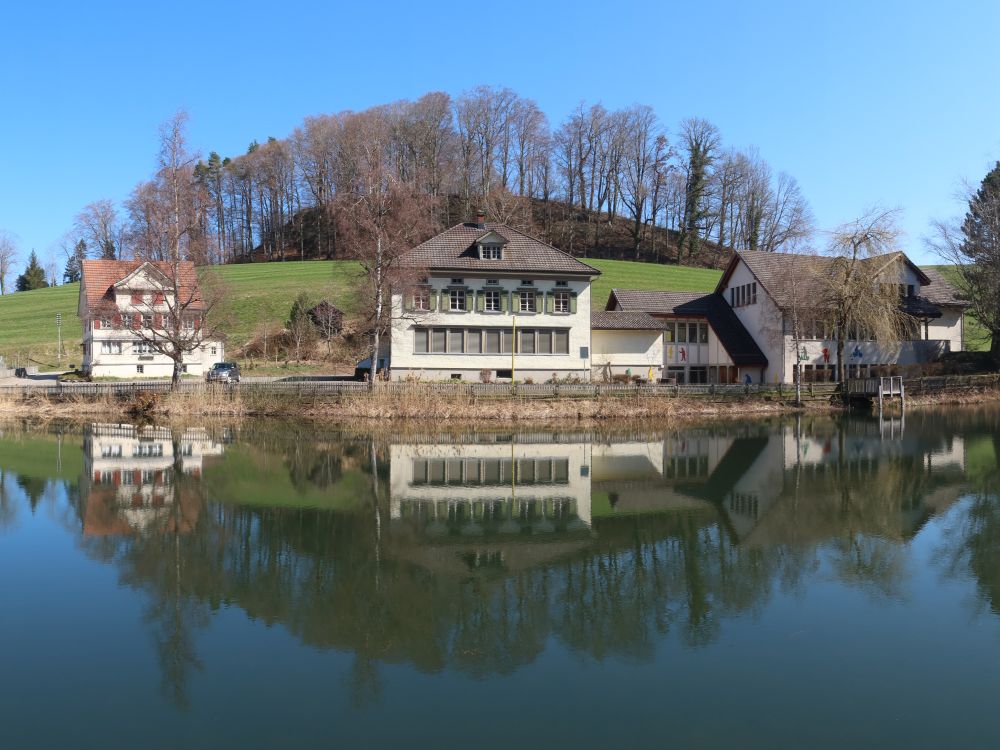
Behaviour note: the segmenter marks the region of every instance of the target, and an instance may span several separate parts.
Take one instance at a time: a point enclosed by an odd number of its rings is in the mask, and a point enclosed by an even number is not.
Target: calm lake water
[[[272,425],[176,430],[103,424],[69,425],[43,431],[4,430],[0,445],[0,747],[27,747],[707,747],[711,748],[994,747],[1000,725],[1000,413],[913,413],[903,422],[821,417],[604,434],[539,432],[396,436]]]

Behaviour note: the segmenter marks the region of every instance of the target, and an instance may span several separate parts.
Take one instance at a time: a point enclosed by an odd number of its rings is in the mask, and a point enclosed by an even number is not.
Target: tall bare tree
[[[112,200],[102,199],[86,205],[74,218],[74,230],[79,238],[83,238],[99,257],[106,259],[123,258],[125,230]]]
[[[399,180],[388,164],[387,151],[390,127],[382,112],[366,112],[351,116],[345,127],[342,157],[348,164],[353,183],[343,194],[345,230],[353,247],[353,255],[360,263],[364,272],[362,297],[371,327],[370,347],[371,363],[370,381],[373,388],[378,374],[378,360],[382,336],[388,332],[393,316],[391,301],[392,289],[408,287],[416,270],[406,263],[405,256],[409,249],[427,236],[433,223],[433,201],[426,194]]]
[[[0,295],[6,294],[6,280],[12,271],[18,255],[18,242],[16,236],[11,233],[4,230],[0,230]]]
[[[172,388],[178,387],[184,368],[184,358],[210,341],[221,340],[224,336],[218,306],[224,295],[224,288],[218,278],[205,271],[199,276],[192,261],[203,257],[199,204],[203,196],[194,173],[197,156],[188,150],[186,136],[187,114],[180,110],[161,126],[157,173],[152,181],[139,186],[129,204],[132,220],[135,252],[139,260],[153,261],[150,279],[154,288],[137,290],[133,319],[125,322],[139,339],[172,360]]]

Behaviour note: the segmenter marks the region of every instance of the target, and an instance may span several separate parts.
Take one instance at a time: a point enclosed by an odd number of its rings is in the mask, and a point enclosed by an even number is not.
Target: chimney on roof
[[[486,215],[484,211],[480,210],[476,212],[475,223],[477,228],[481,229],[485,228]]]

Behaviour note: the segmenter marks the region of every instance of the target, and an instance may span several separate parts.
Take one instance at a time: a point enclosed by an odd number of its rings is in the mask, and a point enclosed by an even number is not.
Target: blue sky
[[[1000,58],[995,51],[1000,3],[838,2],[596,2],[414,3],[274,2],[204,3],[19,3],[3,10],[4,41],[0,51],[0,227],[19,234],[23,249],[48,254],[83,205],[99,198],[121,199],[153,170],[158,125],[180,107],[190,112],[190,143],[204,153],[241,154],[251,140],[286,136],[306,115],[365,107],[440,89],[455,95],[478,84],[506,85],[537,101],[555,124],[581,100],[613,108],[637,102],[651,104],[669,129],[688,116],[701,116],[717,124],[727,145],[756,146],[773,167],[796,175],[823,229],[847,220],[875,204],[903,209],[904,248],[922,263],[933,259],[921,247],[930,220],[962,211],[954,196],[964,178],[977,183],[1000,154]]]

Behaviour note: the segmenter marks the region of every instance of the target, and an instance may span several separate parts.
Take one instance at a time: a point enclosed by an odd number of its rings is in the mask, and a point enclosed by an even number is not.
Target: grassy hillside
[[[362,273],[357,263],[347,261],[308,261],[297,262],[225,266],[215,270],[226,290],[226,302],[223,312],[231,321],[229,347],[233,349],[246,343],[266,323],[276,328],[286,320],[293,300],[302,291],[316,300],[327,298],[351,316],[357,313],[357,300],[353,290]],[[54,366],[56,346],[55,315],[62,312],[64,350],[68,356],[62,363],[78,364],[80,360],[81,325],[75,314],[79,285],[72,284],[53,288],[0,296],[0,353],[9,363],[34,361]],[[585,259],[603,273],[592,286],[594,308],[603,307],[612,288],[712,291],[722,272],[713,269],[682,267],[614,260]],[[967,326],[969,348],[984,349],[987,343],[973,320]]]
[[[297,262],[224,266],[215,270],[225,290],[226,302],[221,312],[232,322],[229,331],[231,349],[243,345],[266,323],[274,327],[282,325],[287,318],[293,300],[302,291],[316,300],[327,298],[351,316],[357,313],[357,299],[352,290],[361,278],[361,270],[357,263],[349,261],[308,261]],[[79,364],[82,330],[76,312],[79,284],[70,284],[54,288],[11,294],[0,297],[0,353],[10,363],[32,361],[55,365],[56,339],[55,315],[62,312],[64,350],[68,356],[63,362]],[[602,307],[613,287],[628,288],[682,290],[712,290],[720,274],[715,270],[608,260],[587,260],[602,272],[593,287],[594,305]]]

